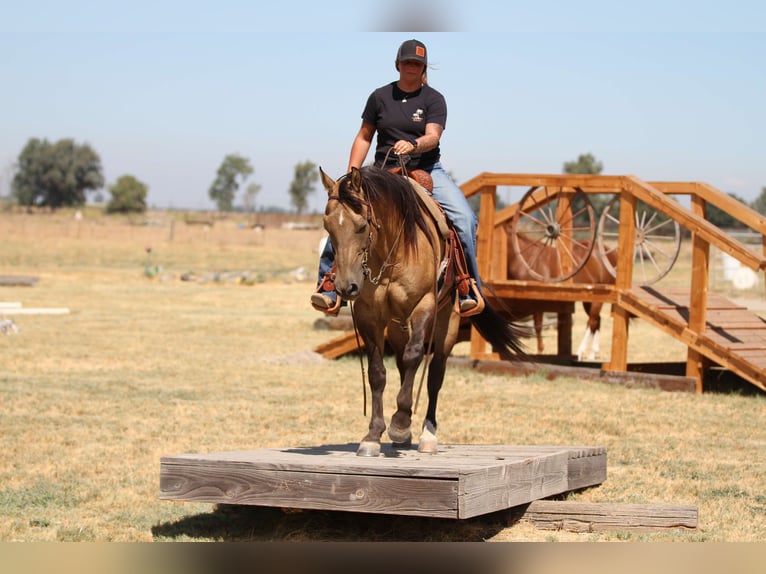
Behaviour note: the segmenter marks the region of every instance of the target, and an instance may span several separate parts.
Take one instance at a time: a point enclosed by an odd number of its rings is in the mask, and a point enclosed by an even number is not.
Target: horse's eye
[[[355,233],[360,234],[365,234],[368,228],[368,223],[365,221],[363,221],[357,225],[355,229]]]

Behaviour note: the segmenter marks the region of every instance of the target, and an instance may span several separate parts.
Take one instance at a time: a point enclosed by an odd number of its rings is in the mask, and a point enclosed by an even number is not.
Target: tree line
[[[19,154],[11,184],[11,198],[21,206],[58,208],[85,205],[88,193],[101,190],[105,183],[100,157],[87,143],[79,144],[69,137],[52,143],[44,139],[31,138]],[[256,197],[262,186],[252,181],[244,186],[255,170],[247,157],[234,153],[224,157],[208,190],[208,195],[220,211],[232,211],[239,188],[244,187],[242,205],[246,211],[254,211]],[[147,208],[146,202],[149,186],[133,175],[124,174],[107,187],[111,197],[106,204],[106,213],[143,213]],[[308,160],[295,165],[293,179],[287,191],[293,207],[299,215],[307,209],[309,195],[314,192],[318,177],[316,164]],[[563,163],[563,174],[601,174],[604,165],[590,153],[578,155],[577,160]],[[706,219],[720,227],[729,228],[743,227],[741,223],[713,205],[707,205]],[[751,203],[732,193],[728,195],[766,217],[766,187],[763,187],[759,196]],[[596,212],[600,212],[608,199],[595,195],[590,197]]]
[[[58,208],[83,206],[86,202],[88,192],[97,192],[104,188],[105,182],[99,154],[87,143],[79,144],[69,137],[51,143],[46,139],[30,138],[21,151],[14,166],[14,174],[11,184],[11,199],[21,206]],[[208,190],[208,195],[220,211],[231,211],[238,192],[254,171],[249,159],[238,154],[229,154],[224,157]],[[133,175],[124,174],[107,187],[110,197],[106,204],[106,213],[142,213],[146,211],[149,186]],[[314,191],[318,176],[316,164],[307,160],[296,165],[293,179],[288,190],[291,204],[300,215],[308,206],[308,196]],[[251,181],[245,188],[242,203],[245,210],[254,212],[256,197],[262,186]]]

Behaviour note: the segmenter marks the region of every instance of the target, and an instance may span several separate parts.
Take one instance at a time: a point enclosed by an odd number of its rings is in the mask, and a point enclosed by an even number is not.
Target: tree
[[[598,161],[593,154],[589,153],[579,155],[577,160],[572,162],[565,162],[563,166],[563,173],[568,174],[583,174],[598,175],[603,171],[603,166],[602,162]],[[595,195],[591,193],[588,197],[593,207],[596,218],[601,213],[608,202],[611,198],[607,195],[601,194]],[[577,223],[583,225],[587,224],[584,214]],[[582,206],[574,204],[574,209],[576,212],[580,210]]]
[[[302,163],[298,163],[295,167],[295,175],[289,189],[289,193],[291,200],[291,204],[295,207],[298,214],[300,214],[307,208],[308,204],[307,198],[309,194],[315,191],[314,184],[318,179],[317,165],[310,161],[306,161]]]
[[[30,138],[18,158],[17,171],[12,182],[12,195],[20,205],[31,206],[48,206],[54,208],[65,206],[80,206],[86,202],[86,191],[101,189],[104,184],[100,157],[88,144],[77,145],[72,139],[63,139],[52,144],[44,139]]]
[[[245,191],[245,195],[243,203],[245,211],[250,212],[255,211],[255,198],[258,193],[261,189],[261,185],[255,183],[251,183],[246,187]]]
[[[234,198],[239,187],[248,177],[254,171],[250,163],[249,159],[236,154],[229,154],[224,159],[218,169],[216,178],[209,188],[209,197],[215,201],[220,211],[231,211]]]
[[[577,160],[573,162],[564,162],[563,171],[566,174],[588,174],[597,175],[601,173],[603,169],[603,164],[590,153],[579,155]]]
[[[705,219],[720,228],[739,229],[745,229],[746,227],[743,223],[731,215],[712,204],[708,203],[706,206]],[[747,205],[747,201],[733,193],[728,193],[729,196],[742,204]]]
[[[762,215],[766,216],[766,187],[763,187],[760,195],[752,202],[751,207],[756,211]]]
[[[146,199],[148,190],[148,186],[131,175],[124,175],[119,178],[115,184],[109,187],[109,191],[112,196],[106,207],[107,213],[142,213],[146,211]]]

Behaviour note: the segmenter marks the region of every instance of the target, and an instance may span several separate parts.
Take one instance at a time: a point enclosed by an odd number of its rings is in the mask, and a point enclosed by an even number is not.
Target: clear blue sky
[[[446,95],[450,115],[442,141],[443,162],[460,183],[484,171],[524,173],[561,173],[563,163],[589,152],[604,164],[604,174],[633,174],[647,180],[698,180],[752,201],[766,185],[766,5],[762,2],[649,1],[631,4],[612,1],[384,1],[268,2],[171,0],[119,2],[77,0],[25,2],[0,0],[0,195],[8,195],[15,161],[29,138],[70,139],[89,144],[99,153],[108,185],[127,173],[147,183],[151,206],[199,209],[214,207],[206,193],[222,160],[229,152],[248,156],[255,170],[249,181],[262,185],[256,205],[290,207],[287,192],[296,163],[310,159],[334,177],[342,174],[367,95],[375,88],[397,78],[393,62],[399,42],[415,36],[427,43],[431,65],[430,83]],[[310,200],[311,210],[323,209],[323,192],[318,190]]]

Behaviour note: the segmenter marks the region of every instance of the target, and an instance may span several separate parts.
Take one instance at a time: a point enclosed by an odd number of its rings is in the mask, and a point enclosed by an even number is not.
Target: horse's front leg
[[[412,438],[411,427],[414,383],[418,368],[423,361],[425,350],[425,337],[430,328],[432,318],[428,312],[415,312],[408,323],[397,328],[388,328],[389,340],[396,352],[396,358],[401,384],[397,397],[397,409],[391,419],[388,434],[395,447],[405,448],[411,446]]]
[[[365,341],[365,345],[368,350],[368,378],[371,391],[371,416],[368,433],[362,440],[357,451],[357,455],[374,457],[380,454],[381,447],[380,442],[382,434],[386,428],[383,411],[383,395],[386,383],[386,371],[383,359],[383,346],[374,345],[369,341]]]

